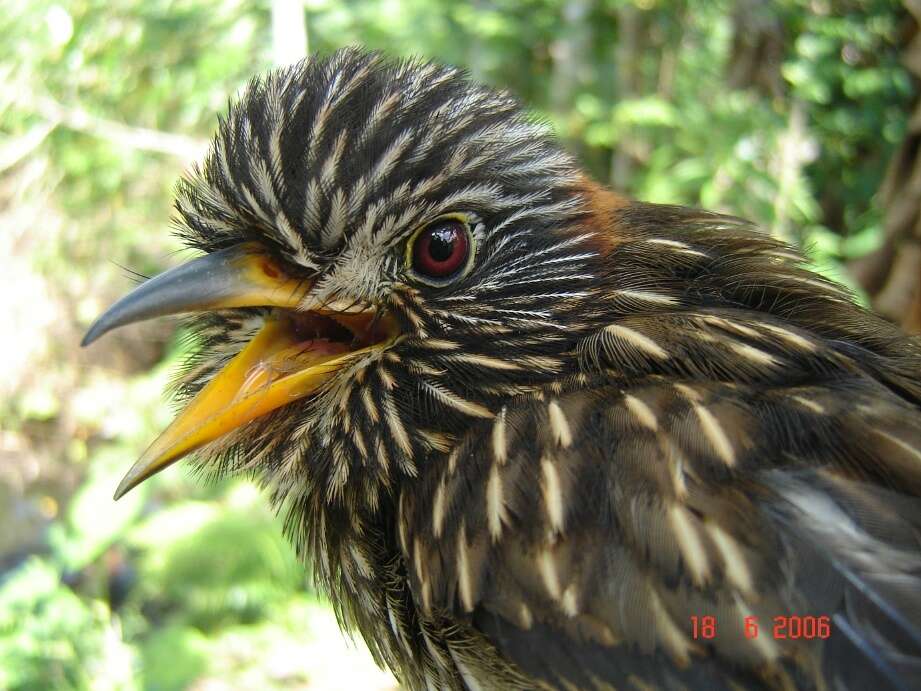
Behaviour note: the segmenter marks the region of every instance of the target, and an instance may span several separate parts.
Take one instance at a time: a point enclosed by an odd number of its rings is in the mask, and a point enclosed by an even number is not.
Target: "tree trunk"
[[[551,77],[550,92],[551,107],[556,113],[565,115],[572,111],[574,98],[580,84],[586,82],[590,76],[591,64],[589,57],[589,49],[591,41],[591,28],[588,19],[594,0],[569,0],[563,5],[562,16],[562,26],[559,37],[552,43],[550,50],[554,65]]]
[[[640,76],[639,61],[642,30],[642,18],[637,8],[631,4],[625,3],[617,9],[617,43],[615,49],[615,78],[616,82],[615,97],[618,101],[623,101],[637,96]],[[621,139],[612,151],[609,166],[609,181],[612,188],[620,192],[628,191],[634,162],[629,150]]]
[[[869,295],[874,309],[910,332],[921,333],[921,155],[921,94],[916,100],[904,139],[894,155],[880,190],[885,210],[884,223],[884,243],[878,250],[849,264],[848,269]],[[903,63],[916,78],[921,78],[921,35],[918,30],[921,17],[921,0],[906,0],[905,4],[911,15],[911,25],[904,50]]]
[[[726,76],[729,87],[733,89],[744,89],[753,88],[766,95],[775,98],[782,98],[784,94],[784,83],[781,71],[785,50],[785,26],[768,0],[742,0],[736,3],[732,15],[732,42]]]
[[[303,0],[272,0],[271,7],[272,31],[272,51],[274,63],[278,66],[284,66],[298,61],[306,56],[309,51]]]

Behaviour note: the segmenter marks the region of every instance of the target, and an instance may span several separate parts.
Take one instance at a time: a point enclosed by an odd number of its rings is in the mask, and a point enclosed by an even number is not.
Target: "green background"
[[[123,329],[83,352],[78,338],[96,315],[135,282],[189,256],[169,234],[173,183],[201,153],[226,103],[254,74],[309,51],[323,53],[354,44],[466,66],[475,78],[511,91],[551,123],[595,178],[641,199],[703,206],[752,218],[774,234],[806,247],[818,269],[843,280],[842,264],[878,246],[882,213],[876,196],[889,158],[903,135],[915,86],[898,61],[907,16],[899,2],[652,0],[319,0],[260,2],[189,0],[90,0],[54,3],[35,0],[7,0],[0,15],[0,272],[0,689],[112,689],[395,688],[392,678],[374,667],[360,643],[346,643],[259,493],[244,481],[204,485],[177,466],[115,503],[110,499],[119,477],[173,414],[162,394],[185,347],[169,319]]]

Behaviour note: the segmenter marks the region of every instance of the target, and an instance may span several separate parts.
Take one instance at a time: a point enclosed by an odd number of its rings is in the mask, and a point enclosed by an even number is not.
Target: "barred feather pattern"
[[[539,124],[525,117],[511,98],[471,84],[456,70],[349,50],[294,66],[253,83],[221,124],[209,157],[179,189],[179,224],[188,244],[206,251],[257,241],[291,273],[317,281],[304,310],[320,304],[365,303],[394,316],[403,333],[390,348],[355,360],[308,399],[290,403],[199,452],[200,473],[246,473],[257,479],[284,516],[286,532],[332,599],[343,626],[358,629],[376,657],[412,688],[861,688],[911,677],[921,659],[921,559],[921,346],[855,304],[845,289],[807,270],[799,253],[735,218],[685,208],[626,202],[585,179]],[[446,212],[463,212],[473,219],[476,252],[471,270],[444,287],[423,286],[406,273],[406,244],[416,228]],[[177,383],[180,399],[194,394],[248,341],[266,314],[261,310],[235,310],[196,321],[199,347]],[[746,639],[741,624],[750,615],[765,623],[782,614],[830,615],[839,634],[826,641]],[[721,635],[706,643],[690,638],[690,616],[717,616]]]
[[[456,209],[477,209],[508,225],[538,216],[558,220],[572,210],[573,200],[561,192],[578,177],[572,159],[552,144],[544,124],[526,116],[510,96],[470,84],[459,70],[413,61],[394,63],[372,53],[345,49],[324,60],[308,60],[254,82],[221,122],[207,159],[179,186],[177,203],[181,232],[190,245],[210,250],[249,238],[264,243],[300,271],[330,269],[330,258],[337,257],[327,289],[337,283],[354,293],[367,278],[390,267],[378,265],[386,251],[422,222]],[[366,288],[356,299],[380,299]]]

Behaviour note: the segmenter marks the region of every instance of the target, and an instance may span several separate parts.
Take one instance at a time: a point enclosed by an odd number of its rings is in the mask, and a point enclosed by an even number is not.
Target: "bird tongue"
[[[253,399],[284,378],[334,358],[350,351],[346,344],[322,339],[313,339],[295,344],[266,352],[263,357],[252,363],[233,399],[230,403],[234,405],[245,400]]]
[[[342,365],[344,360],[371,349],[366,347],[351,351],[348,344],[321,338],[303,340],[303,336],[287,317],[278,314],[267,322],[248,345],[236,356],[198,393],[181,413],[147,449],[122,480],[115,494],[116,499],[141,482],[192,451],[215,440],[257,418],[315,391]]]

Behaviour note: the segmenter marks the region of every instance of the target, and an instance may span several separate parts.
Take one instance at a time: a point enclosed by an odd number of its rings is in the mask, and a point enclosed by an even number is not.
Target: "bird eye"
[[[443,218],[423,228],[412,241],[411,254],[412,268],[421,279],[433,279],[439,282],[452,277],[467,265],[471,247],[470,231],[466,223],[456,218]]]

